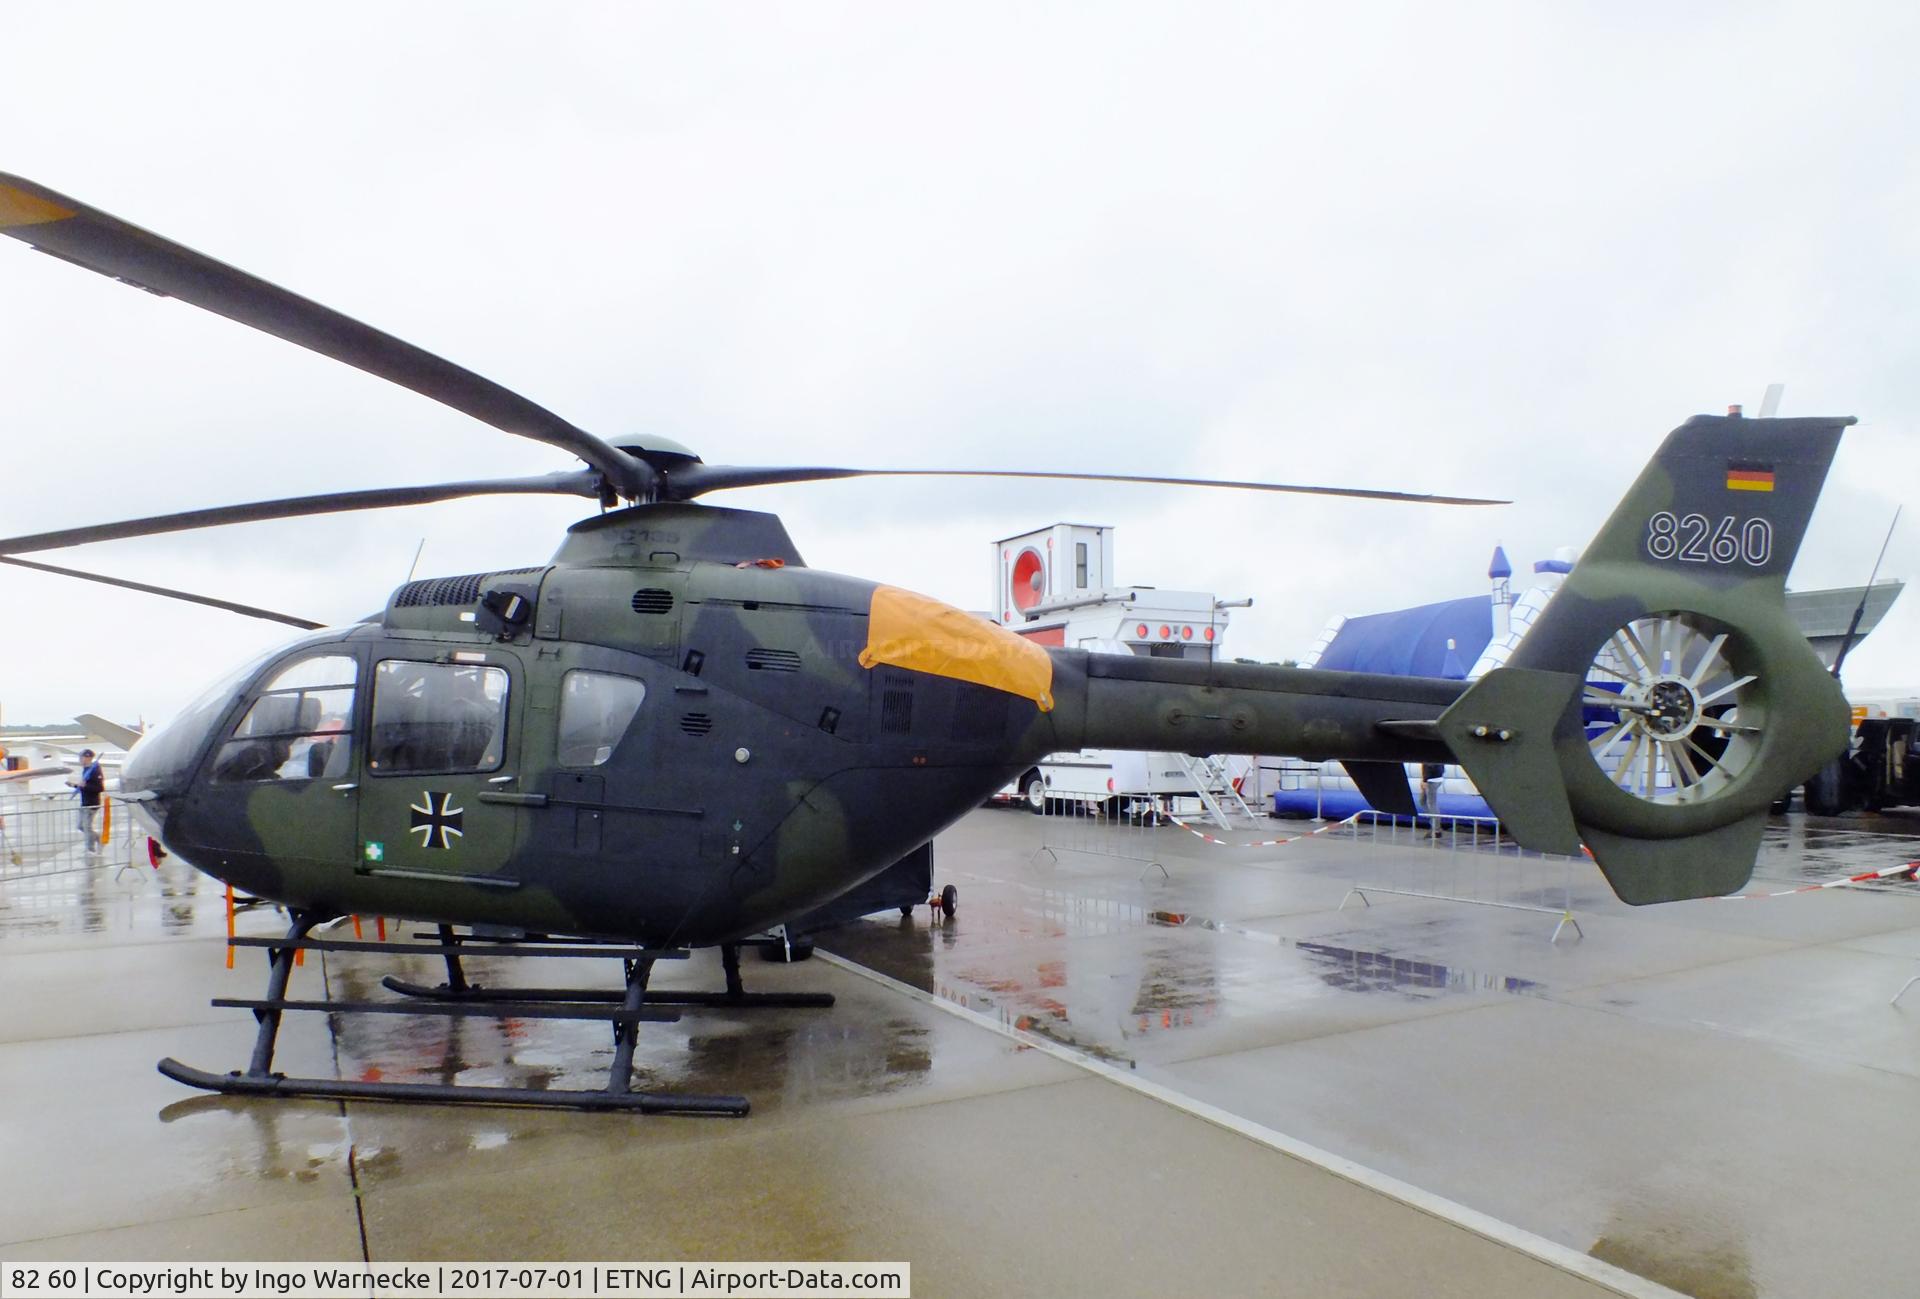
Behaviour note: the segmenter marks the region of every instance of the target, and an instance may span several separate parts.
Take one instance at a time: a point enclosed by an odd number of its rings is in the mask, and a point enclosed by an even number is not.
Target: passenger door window
[[[373,774],[390,775],[437,772],[474,772],[494,770],[501,765],[506,735],[508,673],[501,667],[386,660],[376,665],[368,768]]]
[[[562,766],[581,767],[606,764],[636,714],[646,694],[644,682],[628,677],[582,670],[567,671],[562,684],[558,731],[558,761]]]

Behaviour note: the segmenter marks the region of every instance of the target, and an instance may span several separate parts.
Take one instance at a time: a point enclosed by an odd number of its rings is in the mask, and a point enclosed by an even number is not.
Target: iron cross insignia
[[[409,833],[423,834],[422,847],[429,849],[450,849],[449,836],[463,837],[462,823],[464,808],[448,807],[451,795],[445,792],[423,791],[423,806],[419,804],[410,805],[412,823]]]

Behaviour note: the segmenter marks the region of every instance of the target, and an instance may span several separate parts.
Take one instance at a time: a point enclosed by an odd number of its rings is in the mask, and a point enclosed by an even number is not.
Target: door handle
[[[541,793],[520,793],[491,790],[485,790],[478,793],[476,797],[480,803],[525,807],[547,807],[549,802],[548,795]]]
[[[347,782],[345,783],[336,784],[331,787],[334,791],[341,792],[349,792],[355,790],[358,786],[357,782]]]
[[[507,774],[489,778],[487,783],[491,785],[503,785],[511,782],[515,779],[515,775]]]

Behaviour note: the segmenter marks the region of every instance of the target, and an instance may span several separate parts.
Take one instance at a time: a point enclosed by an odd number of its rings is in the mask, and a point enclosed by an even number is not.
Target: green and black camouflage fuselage
[[[1046,753],[1088,746],[1342,759],[1378,805],[1411,811],[1402,762],[1460,761],[1523,843],[1550,852],[1589,846],[1621,896],[1640,903],[1724,891],[1746,880],[1767,805],[1845,745],[1845,702],[1783,610],[1784,582],[1845,421],[1698,418],[1672,433],[1507,666],[1477,683],[1039,650],[1011,632],[869,581],[808,569],[773,516],[680,503],[636,506],[579,523],[547,566],[404,585],[377,620],[312,635],[254,666],[135,749],[123,781],[174,852],[243,890],[319,913],[378,914],[695,946],[737,939],[803,915],[900,860]],[[1635,742],[1617,767],[1586,681],[1596,664],[1638,661],[1644,678],[1603,704]],[[1630,648],[1637,619],[1683,618],[1690,648]],[[580,744],[579,698],[624,699],[591,714],[618,726]],[[475,747],[409,751],[405,743],[472,725]],[[1704,678],[1706,655],[1740,675],[1716,695]]]

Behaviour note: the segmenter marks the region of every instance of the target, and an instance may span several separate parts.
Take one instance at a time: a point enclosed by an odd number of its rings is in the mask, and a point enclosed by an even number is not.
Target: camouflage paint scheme
[[[1846,420],[1695,418],[1671,434],[1510,662],[1478,683],[1052,651],[1052,711],[1010,693],[935,673],[860,664],[875,583],[807,568],[777,518],[680,502],[637,506],[578,523],[546,567],[402,586],[379,619],[305,637],[134,750],[124,773],[173,852],[246,891],[321,912],[379,914],[686,945],[724,942],[767,929],[846,892],[929,840],[1046,752],[1085,747],[1281,754],[1366,764],[1459,760],[1527,847],[1566,853],[1586,842],[1622,898],[1638,903],[1730,891],[1748,878],[1767,805],[1845,745],[1848,713],[1838,688],[1784,611],[1784,582]],[[320,651],[353,655],[359,666],[353,735],[366,737],[374,663],[480,657],[510,673],[505,759],[485,773],[384,775],[367,770],[362,742],[346,778],[222,784],[208,774],[211,758],[263,684],[292,660]],[[1756,674],[1765,693],[1744,707],[1766,724],[1756,759],[1712,796],[1684,806],[1652,805],[1617,788],[1589,754],[1580,697],[1588,666],[1615,631],[1634,617],[1686,610],[1727,631],[1734,670]],[[1659,510],[1721,514],[1731,460],[1772,463],[1779,487],[1738,500],[1739,517],[1764,512],[1774,543],[1763,565],[1656,559],[1644,541]],[[604,765],[574,768],[556,761],[560,678],[579,667],[641,680],[647,698]],[[407,805],[437,790],[466,810],[466,832],[444,849],[416,845],[407,830]],[[518,627],[489,621],[475,594],[522,592],[534,610]]]

